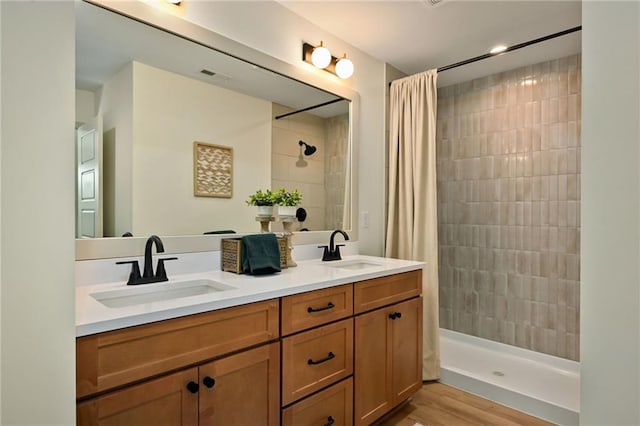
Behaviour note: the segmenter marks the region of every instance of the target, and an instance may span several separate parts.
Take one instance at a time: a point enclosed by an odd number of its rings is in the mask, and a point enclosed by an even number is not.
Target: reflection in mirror
[[[296,229],[327,230],[350,227],[351,138],[350,101],[193,42],[85,2],[76,4],[77,194],[77,238],[121,236],[129,231],[133,236],[161,235],[196,235],[219,230],[254,232],[260,229],[255,210],[245,204],[248,195],[261,188],[297,188],[303,195],[302,206],[307,213],[304,221],[297,224]],[[205,172],[216,182],[218,168],[231,172],[231,182],[223,182],[231,196],[225,198],[194,196],[194,142],[230,148],[231,161],[213,163]],[[301,141],[317,149],[307,156]],[[272,230],[282,229],[279,223],[273,223]]]

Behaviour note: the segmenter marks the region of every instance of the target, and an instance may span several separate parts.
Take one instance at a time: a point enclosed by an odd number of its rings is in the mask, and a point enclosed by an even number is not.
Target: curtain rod
[[[569,34],[575,32],[579,31],[583,28],[580,25],[572,28],[558,32],[545,36],[508,47],[505,51],[495,54],[488,53],[478,56],[445,66],[437,68],[438,73],[472,63],[489,58],[497,56],[516,50],[535,44]],[[390,81],[389,86],[392,85]]]
[[[287,117],[288,116],[296,114],[310,110],[325,106],[338,102],[345,100],[344,98],[338,98],[333,100],[329,101],[316,105],[297,110],[282,114],[275,117],[276,120]]]

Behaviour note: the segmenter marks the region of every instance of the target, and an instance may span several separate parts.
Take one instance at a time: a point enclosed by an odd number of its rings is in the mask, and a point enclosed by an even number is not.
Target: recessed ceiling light
[[[497,54],[505,51],[506,49],[507,51],[507,46],[503,45],[497,45],[491,49],[489,53],[492,54]]]

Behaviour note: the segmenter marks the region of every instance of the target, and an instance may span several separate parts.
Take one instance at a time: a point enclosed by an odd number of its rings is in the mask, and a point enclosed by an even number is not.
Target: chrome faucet
[[[155,243],[157,253],[164,253],[164,248],[163,243],[159,237],[155,235],[151,235],[147,240],[145,245],[144,266],[142,277],[140,273],[139,265],[137,260],[129,261],[119,261],[115,264],[131,264],[132,268],[127,285],[136,285],[168,281],[164,264],[165,261],[170,260],[176,260],[177,257],[160,258],[158,262],[155,274],[154,274],[152,262],[152,248]]]
[[[335,245],[334,240],[335,236],[339,233],[343,236],[345,241],[349,240],[349,236],[345,231],[341,230],[336,230],[332,232],[330,237],[329,246],[318,246],[324,249],[323,254],[322,261],[330,261],[341,260],[340,247],[345,245],[341,244]]]

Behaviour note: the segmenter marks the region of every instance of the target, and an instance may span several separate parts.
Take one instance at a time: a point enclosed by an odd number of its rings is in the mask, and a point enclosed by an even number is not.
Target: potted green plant
[[[269,189],[263,191],[260,189],[255,192],[256,193],[250,195],[246,201],[247,205],[252,206],[257,206],[258,213],[256,214],[259,216],[273,216],[274,197],[274,193]]]
[[[281,188],[273,192],[273,198],[274,204],[278,205],[278,216],[295,216],[296,211],[296,207],[301,203],[302,199],[302,195],[296,188],[288,192],[285,188]]]

